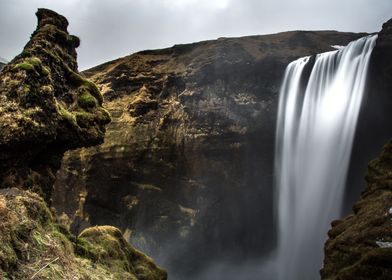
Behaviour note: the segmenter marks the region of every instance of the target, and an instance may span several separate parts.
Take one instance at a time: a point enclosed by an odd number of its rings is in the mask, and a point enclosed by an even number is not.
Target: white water
[[[331,221],[339,217],[348,167],[357,120],[365,87],[369,59],[376,40],[377,36],[368,36],[353,42],[343,49],[317,55],[309,78],[303,76],[309,57],[299,59],[289,64],[286,70],[280,94],[277,130],[277,138],[275,158],[279,228],[278,233],[278,274],[280,280],[314,280],[320,278],[319,273],[323,258],[323,247]]]

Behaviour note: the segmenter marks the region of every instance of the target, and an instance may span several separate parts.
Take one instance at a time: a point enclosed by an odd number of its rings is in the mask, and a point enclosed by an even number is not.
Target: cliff
[[[183,278],[200,271],[205,262],[224,259],[244,260],[268,254],[275,246],[275,224],[273,218],[273,158],[276,115],[279,88],[286,64],[299,57],[334,49],[330,45],[344,45],[366,34],[343,33],[332,31],[315,32],[296,31],[270,35],[220,39],[185,45],[179,45],[166,49],[145,51],[100,65],[84,72],[103,91],[105,107],[110,111],[113,121],[108,125],[104,143],[96,147],[66,153],[57,178],[53,200],[59,214],[65,213],[73,222],[71,227],[76,233],[90,225],[110,224],[120,227],[138,247],[150,253],[170,268],[170,275],[181,274]]]
[[[366,179],[368,186],[357,203],[353,206],[354,213],[343,219],[332,222],[332,228],[328,233],[329,239],[326,243],[325,248],[325,254],[324,267],[321,271],[322,279],[360,280],[363,279],[390,279],[392,272],[392,233],[391,228],[392,206],[392,142],[389,142],[385,147],[381,155],[370,163]]]
[[[127,243],[118,229],[107,226],[86,229],[76,237],[70,234],[67,227],[58,222],[49,208],[54,180],[64,152],[70,149],[95,145],[102,142],[105,134],[105,126],[110,120],[110,114],[102,107],[103,99],[96,85],[79,74],[77,68],[75,48],[79,46],[79,39],[67,33],[68,22],[64,17],[50,10],[39,9],[37,13],[38,25],[22,53],[9,62],[0,73],[0,214],[1,218],[0,235],[0,279],[118,279],[122,277],[129,279],[144,279],[159,280],[167,278],[166,272],[159,268],[146,256]]]
[[[325,255],[324,266],[321,272],[322,279],[390,279],[392,274],[392,232],[391,228],[392,200],[392,144],[389,140],[382,153],[378,158],[370,162],[366,178],[367,186],[360,198],[355,204],[353,208],[354,213],[341,220],[332,222],[332,228],[328,234],[329,238],[325,245]],[[370,127],[373,141],[381,142],[391,138],[391,125],[392,113],[390,109],[392,105],[392,19],[384,24],[378,36],[377,42],[372,54],[369,72],[369,96],[360,121],[362,125],[358,129],[357,138],[362,139],[356,149],[361,148],[363,154],[369,153],[368,149],[369,137],[363,137],[369,134]]]

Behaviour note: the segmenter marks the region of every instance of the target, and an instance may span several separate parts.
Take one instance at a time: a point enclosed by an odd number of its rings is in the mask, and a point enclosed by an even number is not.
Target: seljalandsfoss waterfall
[[[369,60],[377,35],[362,38],[339,50],[318,54],[313,61],[311,57],[301,58],[289,64],[286,70],[280,94],[277,130],[276,169],[277,199],[279,224],[278,235],[278,263],[280,280],[307,280],[318,279],[323,257],[323,245],[330,222],[339,217],[355,130],[365,88]]]

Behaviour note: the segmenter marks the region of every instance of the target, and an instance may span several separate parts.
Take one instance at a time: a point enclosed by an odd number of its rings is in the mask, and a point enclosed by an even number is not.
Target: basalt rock
[[[110,224],[132,233],[129,238],[138,246],[171,267],[171,272],[183,273],[177,278],[184,279],[199,271],[204,262],[235,256],[234,260],[261,257],[275,248],[275,226],[273,218],[273,153],[278,93],[285,66],[293,59],[335,49],[330,45],[344,45],[366,34],[342,33],[332,31],[316,32],[295,31],[271,35],[236,38],[221,38],[217,40],[177,46],[167,49],[143,51],[96,67],[83,73],[96,83],[104,95],[104,103],[114,119],[108,126],[104,143],[96,147],[66,153],[57,178],[53,200],[59,215],[66,214],[73,222],[71,227],[76,233],[91,225]]]

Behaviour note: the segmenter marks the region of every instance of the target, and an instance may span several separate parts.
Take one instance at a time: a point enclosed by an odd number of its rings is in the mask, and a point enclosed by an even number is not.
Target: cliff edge
[[[0,220],[0,279],[130,279],[163,280],[167,278],[166,272],[155,265],[151,259],[135,249],[124,239],[119,229],[108,226],[103,226],[86,229],[76,237],[70,234],[67,227],[58,223],[48,206],[51,201],[52,186],[64,152],[79,147],[86,147],[102,143],[105,132],[105,126],[110,120],[110,115],[102,106],[103,98],[96,85],[78,73],[76,59],[76,48],[80,43],[78,38],[67,33],[68,22],[63,16],[46,9],[39,9],[36,14],[38,18],[38,26],[21,54],[8,63],[0,73]]]

